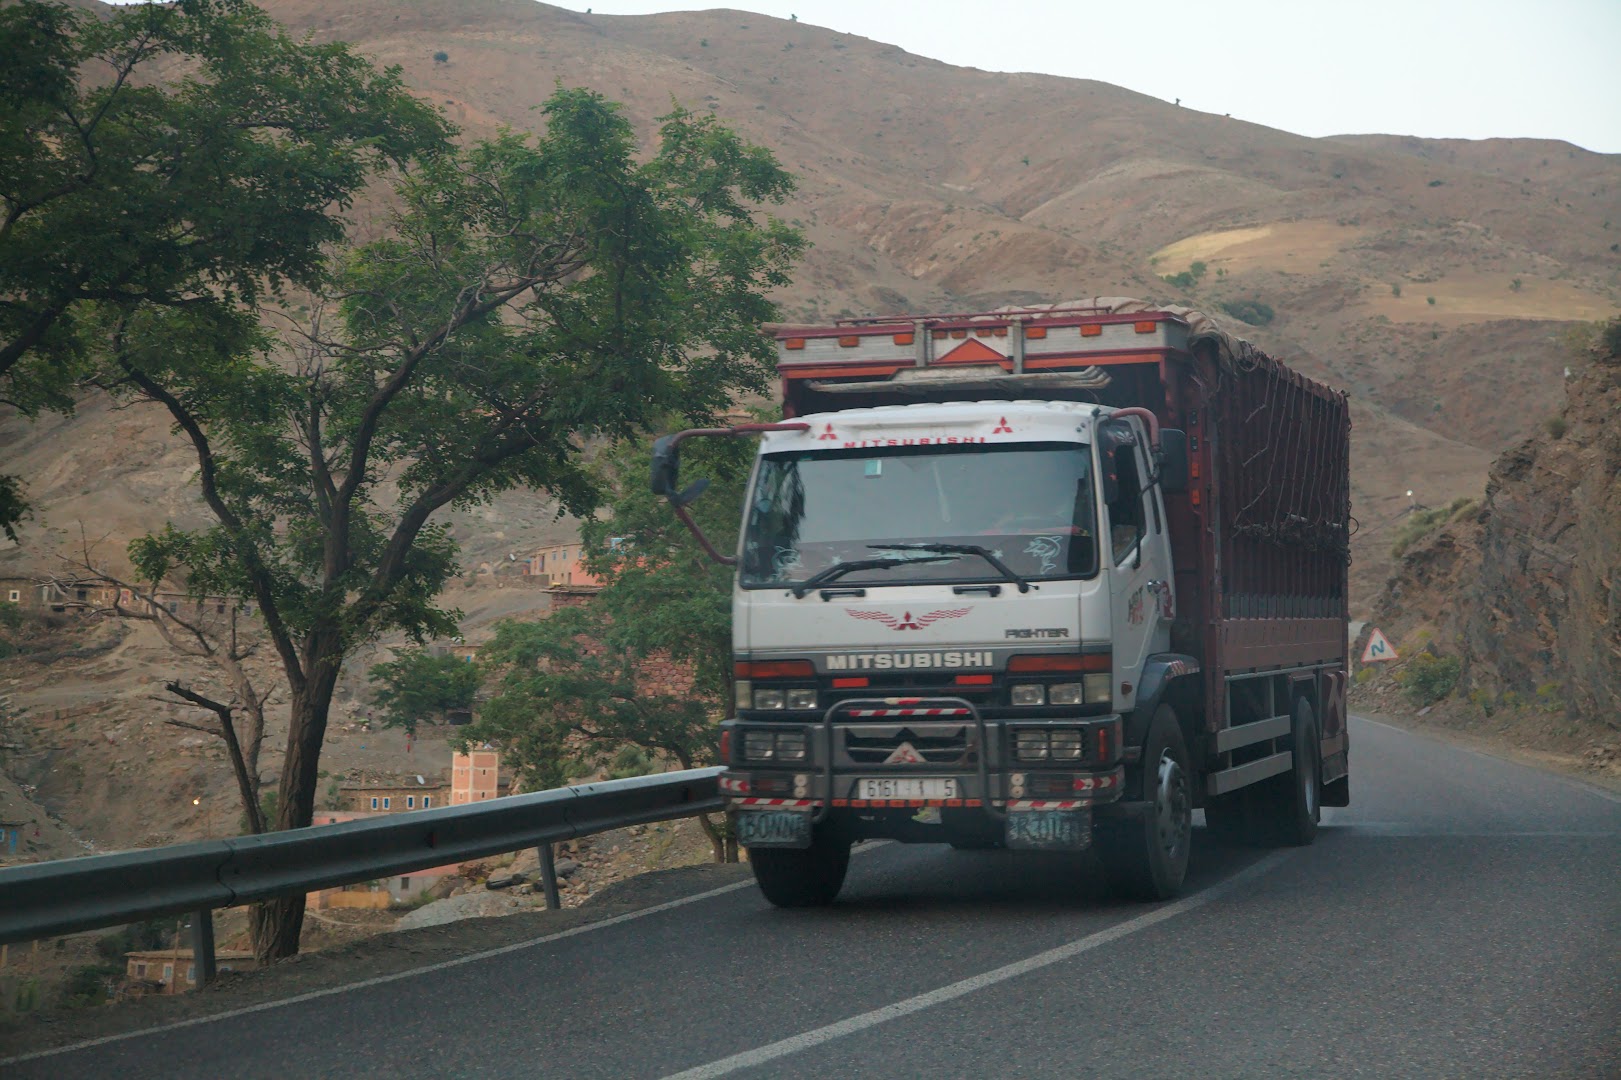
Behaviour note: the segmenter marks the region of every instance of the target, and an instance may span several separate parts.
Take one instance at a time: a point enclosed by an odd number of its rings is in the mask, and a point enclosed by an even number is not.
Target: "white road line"
[[[707,1080],[757,1066],[886,1023],[1061,962],[1203,906],[1279,865],[1292,851],[1279,851],[1267,856],[1229,878],[1206,889],[1086,937],[916,996],[760,1047],[666,1076],[663,1080]]]
[[[1611,802],[1621,804],[1621,793],[1617,793],[1544,768],[1463,745],[1438,737],[1369,718],[1358,714],[1352,714],[1351,719],[1414,738],[1422,739],[1444,747],[1497,763],[1506,764],[1530,771]]]
[[[472,963],[596,931],[755,886],[754,878],[750,877],[725,886],[536,938],[428,965],[273,1001],[266,1002],[159,1026],[96,1038],[0,1060],[0,1068],[125,1040],[144,1037],[220,1021],[411,978]]]

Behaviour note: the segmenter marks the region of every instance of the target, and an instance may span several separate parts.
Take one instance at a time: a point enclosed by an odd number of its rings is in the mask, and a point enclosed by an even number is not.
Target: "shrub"
[[[1436,304],[1436,298],[1433,296],[1427,296],[1426,299],[1428,305],[1433,306]]]
[[[1444,507],[1416,511],[1399,527],[1393,540],[1391,552],[1393,557],[1399,558],[1416,543],[1446,523],[1458,519],[1474,508],[1476,501],[1467,497],[1461,497]]]
[[[1510,281],[1510,291],[1517,292],[1521,291],[1523,285],[1522,278],[1516,277]]]
[[[1568,429],[1567,421],[1561,416],[1547,418],[1544,426],[1549,436],[1556,440],[1561,439],[1566,433]]]
[[[438,51],[433,54],[432,60],[437,64],[444,64],[448,62],[449,58],[448,53],[444,51]]]
[[[1190,272],[1185,271],[1172,275],[1162,275],[1162,280],[1180,289],[1190,289],[1197,283],[1195,278]]]
[[[1395,283],[1391,285],[1391,292],[1393,297],[1400,298],[1402,294],[1402,287],[1400,283]]]
[[[1600,332],[1600,343],[1606,356],[1613,358],[1621,358],[1621,316],[1610,321]]]
[[[1443,699],[1455,688],[1461,669],[1461,662],[1455,657],[1444,657],[1427,652],[1419,652],[1408,664],[1402,680],[1404,689],[1410,700],[1419,706],[1427,706]]]
[[[1221,307],[1227,314],[1248,324],[1260,326],[1270,324],[1275,318],[1274,308],[1256,298],[1222,302]]]

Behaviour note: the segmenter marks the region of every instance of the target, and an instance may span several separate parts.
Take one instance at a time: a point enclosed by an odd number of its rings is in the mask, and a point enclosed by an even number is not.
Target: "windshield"
[[[838,577],[839,586],[930,582],[969,582],[1006,580],[985,558],[961,551],[943,558],[939,551],[888,549],[883,544],[956,544],[981,546],[1021,577],[1033,580],[1092,576],[1098,567],[1090,448],[1075,443],[1030,443],[995,447],[982,445],[875,448],[769,454],[762,461],[748,510],[740,577],[744,586],[792,585],[839,564],[865,560],[910,560],[904,565],[875,566]]]

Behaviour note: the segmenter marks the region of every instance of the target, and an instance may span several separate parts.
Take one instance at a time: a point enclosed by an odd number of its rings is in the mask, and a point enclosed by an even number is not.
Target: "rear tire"
[[[850,857],[850,843],[818,834],[810,847],[803,849],[777,848],[750,848],[749,859],[757,882],[766,899],[777,908],[819,907],[831,904],[841,889],[846,876]]]
[[[1290,772],[1274,778],[1259,786],[1255,793],[1257,805],[1267,829],[1267,838],[1276,844],[1286,846],[1307,846],[1315,839],[1321,815],[1322,797],[1321,769],[1317,726],[1313,706],[1303,697],[1297,701],[1294,712],[1291,736],[1293,767]]]
[[[1175,714],[1169,706],[1161,705],[1155,714],[1142,750],[1144,799],[1151,804],[1151,812],[1139,818],[1102,823],[1098,832],[1099,854],[1117,892],[1128,898],[1143,901],[1169,900],[1179,894],[1187,872],[1192,833],[1192,778],[1185,741]]]

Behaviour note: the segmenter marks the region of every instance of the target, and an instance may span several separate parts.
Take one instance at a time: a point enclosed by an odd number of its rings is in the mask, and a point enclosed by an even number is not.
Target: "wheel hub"
[[[1180,859],[1188,844],[1191,831],[1191,799],[1186,774],[1174,757],[1167,751],[1162,753],[1158,763],[1155,807],[1157,840],[1168,859],[1175,861]]]

